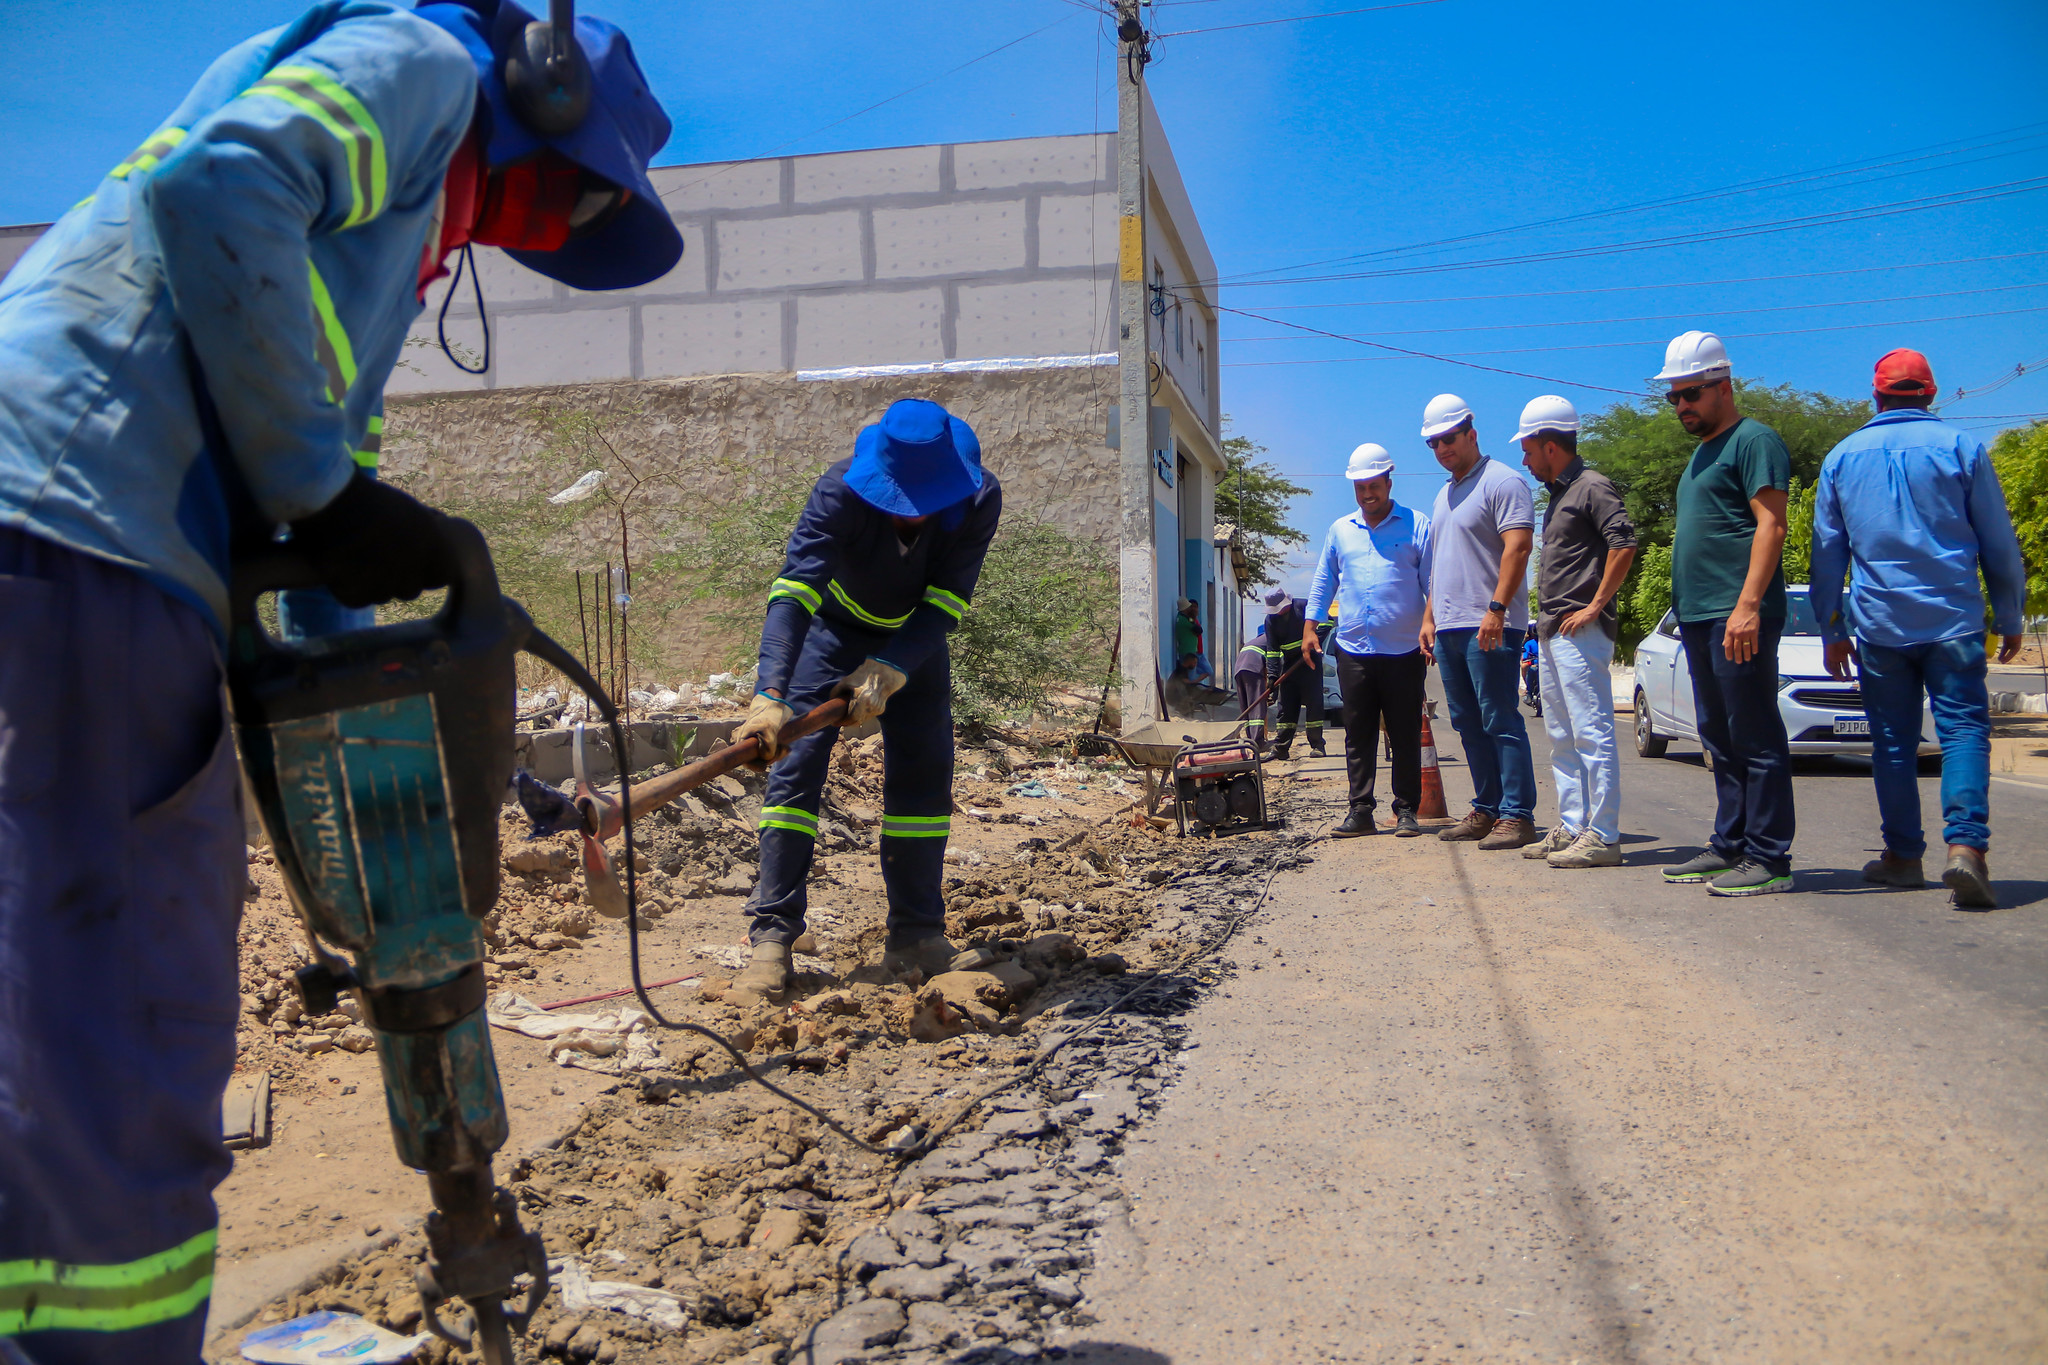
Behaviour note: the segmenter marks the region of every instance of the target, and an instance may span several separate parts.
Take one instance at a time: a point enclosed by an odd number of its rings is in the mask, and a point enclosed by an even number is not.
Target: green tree
[[[1246,581],[1238,585],[1243,596],[1253,597],[1257,588],[1277,580],[1277,571],[1292,548],[1308,544],[1309,535],[1287,522],[1290,501],[1311,491],[1292,483],[1275,465],[1261,458],[1269,453],[1267,448],[1247,436],[1229,435],[1231,419],[1225,415],[1222,451],[1228,468],[1218,484],[1215,502],[1215,520],[1235,526],[1246,565]]]
[[[2027,427],[2002,431],[1994,442],[1991,453],[2027,566],[2026,595],[2028,614],[2048,614],[2048,422],[2036,422]]]
[[[1810,578],[1817,480],[1803,480],[1795,474],[1787,497],[1787,534],[1782,553],[1782,563],[1787,582],[1793,584],[1806,584]]]

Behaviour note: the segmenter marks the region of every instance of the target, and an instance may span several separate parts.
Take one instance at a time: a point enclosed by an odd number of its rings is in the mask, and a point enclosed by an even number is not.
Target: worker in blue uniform
[[[588,103],[564,82],[530,81],[526,12],[503,0],[405,6],[380,0],[322,0],[294,22],[239,44],[212,64],[182,103],[44,234],[0,285],[0,1360],[13,1365],[197,1365],[217,1241],[212,1192],[231,1164],[221,1140],[221,1099],[235,1056],[244,827],[221,687],[230,570],[239,548],[289,538],[345,609],[408,597],[447,582],[444,516],[366,474],[381,436],[382,392],[429,284],[468,243],[499,245],[524,264],[582,290],[630,286],[661,276],[679,259],[681,240],[645,173],[670,128],[617,28],[585,16],[574,25]]]
[[[1307,627],[1303,603],[1283,588],[1275,588],[1265,596],[1268,612],[1262,632],[1267,638],[1268,684],[1278,681],[1275,714],[1278,723],[1272,738],[1273,758],[1286,761],[1302,712],[1307,744],[1315,756],[1326,756],[1323,684],[1315,661],[1296,669],[1302,658],[1302,638]]]
[[[837,695],[849,698],[848,727],[880,717],[884,762],[881,860],[889,910],[883,968],[893,974],[943,972],[958,950],[944,937],[943,857],[951,826],[953,753],[948,636],[966,612],[1001,513],[1000,485],[981,464],[978,440],[969,425],[933,402],[913,399],[894,402],[878,422],[860,431],[852,456],[822,473],[790,538],[784,567],[772,585],[760,645],[756,698],[734,739],[757,738],[771,770],[760,818],[760,879],[749,901],[751,960],[733,985],[764,998],[789,990],[792,945],[805,929],[807,877],[813,860],[819,808],[837,728],[816,731],[782,750],[777,737],[786,722]]]

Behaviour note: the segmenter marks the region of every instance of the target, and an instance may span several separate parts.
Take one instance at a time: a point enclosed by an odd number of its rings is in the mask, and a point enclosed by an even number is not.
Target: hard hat
[[[1874,393],[1898,396],[1931,398],[1938,392],[1929,362],[1922,353],[1908,348],[1898,348],[1888,353],[1876,363],[1873,386]]]
[[[1435,397],[1426,405],[1421,435],[1425,440],[1444,434],[1473,419],[1473,412],[1463,399],[1454,394],[1445,393]]]
[[[1667,347],[1664,367],[1654,378],[1660,382],[1729,374],[1731,366],[1725,347],[1720,339],[1712,333],[1694,330],[1674,338]]]
[[[1378,444],[1369,442],[1360,445],[1352,452],[1345,472],[1346,478],[1354,482],[1393,474],[1394,463],[1388,451]]]
[[[1544,395],[1531,400],[1523,409],[1515,439],[1519,441],[1545,431],[1576,433],[1580,430],[1579,417],[1573,404],[1563,397],[1555,395]]]

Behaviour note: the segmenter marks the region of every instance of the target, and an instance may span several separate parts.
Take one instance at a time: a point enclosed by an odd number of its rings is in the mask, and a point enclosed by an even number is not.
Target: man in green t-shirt
[[[1693,330],[1671,341],[1659,380],[1685,431],[1701,440],[1679,482],[1672,559],[1672,593],[1694,697],[1698,732],[1712,762],[1717,801],[1715,829],[1706,852],[1664,872],[1670,883],[1706,883],[1714,895],[1744,896],[1791,891],[1790,857],[1795,821],[1789,744],[1777,703],[1778,646],[1788,610],[1781,560],[1790,474],[1789,452],[1777,432],[1739,413],[1726,351],[1717,336]]]

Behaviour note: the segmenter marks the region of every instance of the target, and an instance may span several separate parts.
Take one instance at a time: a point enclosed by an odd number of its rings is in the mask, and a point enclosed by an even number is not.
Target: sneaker
[[[927,979],[948,971],[951,963],[959,954],[959,949],[942,935],[932,935],[901,945],[891,944],[886,947],[882,960],[883,971],[893,976],[906,975],[913,970],[921,971]]]
[[[1558,868],[1581,868],[1621,866],[1624,861],[1619,846],[1605,841],[1589,829],[1579,835],[1567,848],[1550,854],[1547,859],[1547,865]]]
[[[1948,862],[1942,880],[1952,893],[1952,903],[1957,909],[1986,910],[1998,908],[1998,902],[1988,878],[1988,868],[1984,852],[1969,846],[1950,845]]]
[[[1682,884],[1699,884],[1732,869],[1733,865],[1715,850],[1710,848],[1686,862],[1664,868],[1663,878],[1667,883]]]
[[[1560,822],[1550,827],[1543,840],[1522,850],[1522,857],[1531,860],[1540,860],[1570,847],[1578,835]]]
[[[1358,837],[1375,833],[1376,829],[1371,805],[1351,805],[1345,819],[1332,831],[1333,837],[1340,838]]]
[[[1793,891],[1793,879],[1789,873],[1775,873],[1755,861],[1745,858],[1733,868],[1712,879],[1708,886],[1709,894],[1717,896],[1742,897]]]
[[[1393,831],[1396,837],[1410,838],[1420,836],[1423,831],[1416,816],[1411,811],[1402,811],[1397,813],[1393,827]]]
[[[1532,821],[1526,818],[1511,818],[1497,821],[1485,837],[1479,841],[1478,848],[1483,851],[1496,851],[1523,847],[1538,842],[1541,837],[1537,832]]]
[[[1457,823],[1439,832],[1439,840],[1452,842],[1467,841],[1476,842],[1486,837],[1493,829],[1496,819],[1493,815],[1474,809],[1470,811]]]
[[[1866,863],[1862,870],[1862,879],[1865,883],[1908,889],[1921,889],[1926,885],[1922,858],[1899,858],[1887,851],[1879,858]]]

